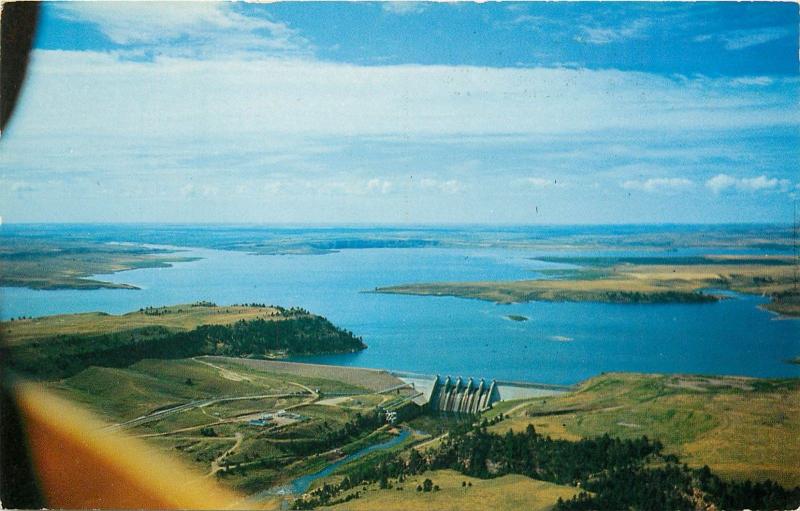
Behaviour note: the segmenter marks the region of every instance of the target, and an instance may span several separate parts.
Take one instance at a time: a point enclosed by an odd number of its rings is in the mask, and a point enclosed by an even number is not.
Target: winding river
[[[334,462],[328,465],[323,469],[314,473],[301,476],[284,485],[278,486],[255,494],[249,497],[248,501],[258,501],[271,496],[282,495],[299,495],[308,491],[314,481],[329,476],[336,470],[343,465],[363,457],[372,452],[388,449],[400,444],[411,435],[411,431],[404,427],[399,434],[384,442],[371,445],[341,458]]]

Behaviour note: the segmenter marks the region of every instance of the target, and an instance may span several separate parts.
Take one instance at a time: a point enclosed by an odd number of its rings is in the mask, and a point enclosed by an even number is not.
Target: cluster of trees
[[[556,291],[552,292],[554,299],[569,301],[573,300],[578,296],[584,297],[588,296],[592,297],[597,301],[625,304],[652,303],[707,303],[719,301],[716,296],[693,291],[661,291],[651,292],[602,290],[600,291],[566,291],[562,292]],[[524,298],[528,300],[534,300],[541,297],[542,292],[537,291],[529,294]]]
[[[140,308],[138,312],[151,316],[159,316],[177,313],[181,313],[186,312],[182,309],[171,309],[164,307],[153,307],[149,306],[144,308]]]
[[[208,301],[198,301],[190,305],[193,307],[216,307],[217,305],[216,303]]]
[[[456,425],[438,447],[422,454],[412,449],[406,459],[388,454],[349,469],[343,483],[329,488],[326,499],[333,499],[341,492],[361,484],[381,481],[381,487],[391,487],[389,480],[393,478],[400,482],[410,475],[438,469],[453,469],[470,476],[481,478],[491,478],[509,474],[521,474],[544,481],[580,487],[582,491],[570,500],[559,500],[555,506],[558,511],[605,509],[698,509],[713,505],[720,509],[794,509],[800,505],[800,487],[787,489],[769,480],[757,483],[723,481],[707,467],[692,469],[680,463],[676,456],[662,453],[662,443],[646,438],[622,440],[605,435],[573,442],[541,436],[531,424],[521,433],[508,432],[503,435],[487,432],[488,421],[479,425]],[[319,499],[318,505],[327,502]]]
[[[323,506],[330,506],[342,503],[348,502],[361,496],[361,492],[357,491],[346,495],[338,499],[334,498],[343,491],[353,486],[342,487],[345,483],[350,484],[350,480],[346,480],[337,485],[324,484],[323,486],[312,491],[306,497],[295,500],[292,505],[292,509],[299,510],[317,509]]]
[[[769,480],[756,483],[722,481],[706,467],[696,470],[677,464],[668,464],[662,467],[624,467],[586,482],[584,487],[592,494],[583,491],[571,499],[557,502],[555,509],[559,511],[577,511],[601,509],[668,509],[683,510],[706,509],[712,505],[718,509],[795,509],[800,501],[800,488],[788,490]]]
[[[283,436],[279,433],[270,436],[274,438],[284,438],[292,441],[280,442],[279,447],[282,454],[276,456],[273,452],[267,457],[255,459],[249,455],[235,462],[227,459],[222,463],[224,468],[216,473],[217,478],[222,478],[235,474],[246,475],[249,470],[272,469],[283,467],[287,463],[312,454],[329,451],[337,447],[363,438],[383,424],[383,416],[377,409],[369,413],[363,414],[358,413],[348,422],[337,428],[328,427],[329,431],[312,440],[301,439],[294,439],[294,434],[290,428]],[[341,485],[327,485],[327,489],[320,488],[307,498],[317,503],[311,507],[317,506],[321,502],[327,502],[341,491],[352,488],[346,482]],[[348,497],[346,501],[356,497]],[[201,429],[201,434],[207,436]]]
[[[311,314],[308,310],[301,307],[292,307],[287,309],[283,307],[276,307],[279,313],[283,317],[290,317],[298,315],[309,315]]]
[[[587,480],[593,475],[621,467],[643,464],[649,457],[660,454],[663,445],[657,441],[653,442],[646,437],[634,440],[622,440],[605,435],[601,437],[573,442],[557,440],[537,434],[533,425],[529,425],[524,433],[515,433],[510,430],[504,435],[489,433],[486,428],[487,423],[479,427],[458,426],[429,457],[428,464],[432,469],[451,468],[475,477],[486,478],[509,474],[521,474],[559,484],[575,484]]]
[[[434,484],[432,480],[427,477],[420,486],[419,484],[416,489],[419,492],[425,492],[438,491],[440,490],[439,486]]]
[[[261,458],[253,461],[231,461],[226,458],[222,462],[222,470],[216,471],[215,476],[220,479],[237,474],[245,476],[249,470],[272,469],[278,469],[285,466],[289,462],[298,459],[291,455],[280,455]]]
[[[256,357],[278,350],[291,354],[307,354],[353,352],[366,348],[362,340],[351,332],[338,328],[322,317],[309,315],[302,315],[279,321],[259,319],[248,321],[242,320],[231,325],[203,325],[191,331],[172,331],[162,326],[149,326],[127,331],[96,335],[59,335],[42,341],[14,347],[10,354],[10,365],[17,370],[35,376],[47,378],[61,378],[70,376],[90,366],[125,367],[143,359],[170,359],[204,355]]]
[[[330,430],[319,435],[317,439],[299,440],[284,443],[283,447],[294,455],[303,456],[315,453],[325,452],[347,443],[354,441],[372,432],[382,425],[384,421],[383,416],[378,409],[364,414],[356,413],[352,419],[339,428]]]
[[[540,436],[530,424],[525,432],[500,435],[487,432],[485,426],[452,434],[428,460],[430,468],[454,468],[466,474],[484,478],[516,473],[559,484],[578,486],[584,490],[575,498],[557,503],[558,511],[598,509],[694,509],[701,505],[713,504],[722,509],[740,509],[744,508],[775,509],[796,508],[800,502],[800,488],[786,489],[771,481],[757,483],[723,481],[706,467],[702,469],[691,469],[680,463],[676,456],[664,454],[662,443],[644,437],[632,440],[622,440],[607,436],[571,442]]]
[[[200,429],[200,433],[202,436],[209,437],[216,437],[218,436],[216,432],[212,427],[208,426]]]
[[[385,489],[393,488],[390,479],[394,479],[399,483],[403,483],[408,476],[424,472],[428,467],[427,461],[415,449],[411,449],[410,457],[407,461],[393,453],[377,453],[362,462],[349,465],[344,469],[344,479],[338,484],[326,485],[295,501],[293,505],[295,509],[310,509],[322,506],[328,506],[345,500],[336,499],[340,494],[363,484],[366,491],[366,484],[378,483],[380,488]],[[435,484],[428,479],[429,483],[423,483],[431,492]],[[344,497],[348,499],[357,498],[360,492],[356,492]],[[420,486],[419,491],[425,491],[424,487]]]
[[[279,321],[270,321],[262,319],[247,321],[241,320],[231,325],[205,325],[183,335],[203,344],[204,354],[231,356],[258,356],[270,351],[282,350],[290,354],[310,354],[358,351],[366,347],[361,338],[355,336],[352,332],[338,328],[322,317],[306,314],[300,315],[292,310],[290,319]]]
[[[361,497],[361,490],[350,493],[340,498],[336,498],[343,492],[364,483],[355,482],[347,476],[341,483],[332,485],[326,483],[321,487],[314,490],[302,498],[298,499],[293,502],[292,509],[300,510],[305,509],[316,509],[325,506],[331,506],[349,501]],[[440,487],[434,483],[431,479],[427,478],[421,484],[417,485],[416,492],[436,492],[440,491]],[[384,478],[379,481],[381,489],[389,489],[393,487]],[[402,491],[403,487],[398,485],[395,489]],[[403,480],[402,474],[399,481]],[[362,491],[367,491],[365,486]],[[466,487],[466,481],[462,485]]]

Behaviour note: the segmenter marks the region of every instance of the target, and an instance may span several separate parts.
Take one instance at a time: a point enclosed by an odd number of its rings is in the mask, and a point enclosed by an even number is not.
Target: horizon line
[[[129,225],[219,227],[281,227],[336,228],[356,227],[361,228],[416,227],[526,227],[580,227],[671,226],[677,227],[752,226],[793,226],[793,221],[751,221],[729,222],[635,222],[599,223],[519,223],[508,222],[496,223],[470,222],[444,222],[440,223],[428,222],[373,222],[278,222],[274,223],[264,222],[191,222],[169,221],[79,221],[69,222],[51,221],[7,222],[0,220],[0,230],[6,226],[124,226]]]

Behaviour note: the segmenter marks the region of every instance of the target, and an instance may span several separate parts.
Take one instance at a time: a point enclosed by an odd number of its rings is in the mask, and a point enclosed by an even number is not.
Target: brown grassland
[[[367,491],[362,493],[362,497],[328,508],[335,510],[359,510],[408,511],[420,510],[455,511],[482,511],[489,508],[506,510],[521,509],[533,511],[544,511],[550,509],[559,498],[568,499],[578,492],[576,488],[556,485],[519,475],[511,475],[485,480],[469,477],[452,470],[436,470],[409,477],[393,489],[387,490],[379,490],[376,484],[369,485]],[[434,484],[439,486],[439,491],[425,492],[416,491],[416,487],[422,484],[425,479],[431,479]],[[463,486],[464,481],[472,486]]]
[[[183,304],[142,310],[119,315],[115,315],[99,312],[58,315],[10,321],[0,323],[5,341],[12,345],[22,343],[28,340],[45,338],[57,335],[88,335],[124,331],[147,326],[159,326],[179,330],[191,330],[199,326],[213,324],[223,325],[232,324],[240,320],[251,320],[261,318],[272,320],[283,319],[277,309],[269,307],[234,306],[213,306],[193,304]]]
[[[610,373],[593,378],[583,383],[577,391],[556,397],[505,403],[485,413],[489,418],[503,412],[509,417],[491,428],[499,433],[508,430],[523,431],[528,424],[533,424],[537,431],[555,438],[573,440],[605,434],[623,438],[632,438],[644,435],[663,442],[667,451],[675,453],[690,466],[708,466],[723,477],[759,480],[769,478],[788,486],[800,485],[800,394],[800,380],[765,380],[737,377],[715,377]]]
[[[408,284],[378,288],[375,292],[403,294],[464,297],[503,303],[534,301],[588,301],[626,303],[691,302],[717,300],[713,293],[699,294],[700,290],[711,288],[771,296],[774,301],[764,307],[782,314],[791,315],[800,314],[800,304],[797,283],[797,267],[790,258],[763,258],[771,264],[734,264],[737,256],[707,256],[703,264],[635,264],[625,263],[567,272],[564,277],[514,281],[493,281]]]

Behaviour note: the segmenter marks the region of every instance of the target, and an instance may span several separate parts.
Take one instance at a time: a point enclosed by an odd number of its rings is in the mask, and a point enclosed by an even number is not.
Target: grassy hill
[[[436,470],[409,477],[401,484],[392,489],[380,490],[377,484],[369,484],[366,491],[362,491],[360,498],[333,506],[326,509],[358,511],[362,510],[405,511],[426,510],[449,511],[481,511],[486,509],[544,511],[551,509],[559,497],[566,500],[577,493],[577,488],[539,481],[520,475],[509,475],[493,479],[484,480],[463,475],[453,470]],[[416,491],[416,487],[422,485],[425,479],[429,479],[440,488],[436,491],[426,492]]]
[[[36,339],[47,338],[59,335],[96,335],[130,330],[147,326],[159,326],[174,330],[191,330],[203,325],[229,325],[241,320],[249,321],[256,319],[281,320],[289,316],[278,307],[256,305],[241,305],[219,306],[206,302],[147,308],[119,315],[96,312],[57,315],[0,322],[0,326],[5,342],[13,345]]]
[[[523,401],[501,403],[485,415],[493,417],[502,412],[508,418],[489,428],[501,434],[509,429],[522,432],[530,423],[541,433],[567,440],[593,437],[607,433],[614,437],[634,439],[645,435],[663,442],[667,450],[674,453],[691,466],[708,465],[715,473],[734,479],[774,480],[789,486],[800,485],[800,445],[796,440],[800,434],[800,379],[768,380],[738,377],[716,377],[614,373],[593,378],[583,383],[577,391],[562,396]]]
[[[73,375],[91,366],[125,367],[143,359],[174,359],[205,355],[256,357],[325,353],[351,352],[366,348],[361,340],[348,331],[337,328],[325,319],[301,309],[287,309],[257,305],[233,307],[219,307],[211,303],[144,309],[134,313],[118,316],[99,314],[81,314],[6,322],[0,326],[10,345],[9,366],[29,375],[45,378],[61,378]]]

